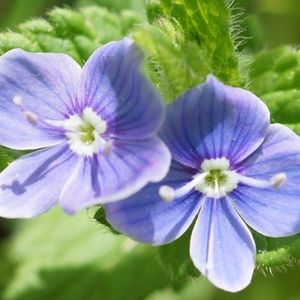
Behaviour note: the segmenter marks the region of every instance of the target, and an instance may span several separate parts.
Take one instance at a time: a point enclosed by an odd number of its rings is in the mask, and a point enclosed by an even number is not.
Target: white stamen
[[[159,194],[162,199],[167,202],[170,202],[177,198],[182,197],[194,189],[211,198],[215,198],[215,199],[223,197],[230,193],[237,188],[239,183],[258,188],[280,188],[286,180],[286,173],[280,173],[276,174],[269,180],[262,180],[242,175],[233,170],[230,170],[230,162],[224,157],[221,158],[204,160],[201,166],[200,172],[194,176],[192,180],[176,190],[169,186],[162,186],[159,190]]]
[[[23,98],[17,95],[18,96],[14,96],[12,100],[15,105],[19,107],[22,111],[22,112],[26,118],[28,122],[34,125],[36,124],[38,120],[38,116],[33,112],[27,109],[23,102]]]
[[[239,174],[239,182],[240,182],[246,185],[259,188],[267,188],[272,186],[272,183],[270,181],[262,180],[257,179],[245,176]]]
[[[171,202],[172,201],[176,198],[182,197],[183,196],[189,192],[199,184],[203,179],[206,175],[205,173],[201,174],[197,174],[194,178],[194,179],[189,182],[181,187],[175,190],[172,188],[168,186],[162,186],[159,190],[159,194],[162,199],[167,202]]]
[[[199,184],[201,183],[206,176],[207,174],[205,173],[201,173],[203,174],[198,174],[195,176],[194,176],[193,180],[192,180],[183,186],[178,189],[176,189],[175,193],[176,199],[177,197],[181,197],[183,196],[189,192]]]
[[[284,173],[277,173],[269,180],[261,180],[245,176],[239,174],[239,181],[244,184],[250,186],[260,188],[268,188],[272,187],[279,188],[283,185],[286,180],[286,174]]]
[[[16,94],[12,100],[15,105],[19,107],[29,123],[35,126],[37,122],[60,128],[65,130],[67,139],[71,149],[78,154],[90,156],[101,151],[106,155],[110,153],[113,145],[111,140],[105,140],[102,136],[105,132],[107,128],[106,122],[95,112],[89,106],[82,111],[82,116],[78,115],[72,115],[66,120],[49,120],[38,117],[33,111],[29,110],[23,102],[23,98]]]
[[[172,188],[168,186],[164,185],[159,188],[159,195],[163,201],[168,202],[172,202],[175,198],[175,190]]]
[[[12,100],[14,104],[18,106],[22,106],[22,104],[23,102],[21,97],[19,96],[14,96]]]

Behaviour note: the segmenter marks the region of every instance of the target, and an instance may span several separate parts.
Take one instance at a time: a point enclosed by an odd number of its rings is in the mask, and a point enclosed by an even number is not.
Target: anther
[[[205,173],[200,173],[202,174],[197,174],[193,179],[184,185],[177,189],[174,189],[170,187],[165,185],[160,187],[159,192],[159,194],[163,201],[170,202],[177,198],[179,198],[187,194],[199,184],[201,183],[207,174]]]
[[[35,125],[37,122],[38,118],[36,114],[31,111],[27,109],[26,108],[23,102],[22,97],[17,95],[18,96],[14,96],[12,100],[15,105],[19,107],[29,123],[32,123],[30,124]]]
[[[159,195],[163,201],[168,202],[168,203],[173,201],[175,197],[175,190],[172,188],[168,186],[164,185],[159,188]]]
[[[287,178],[286,174],[284,173],[279,173],[275,175],[274,175],[271,180],[272,183],[275,188],[279,188],[282,187],[282,186],[285,182]]]
[[[12,101],[13,101],[14,104],[20,107],[22,107],[22,102],[23,104],[22,98],[19,96],[14,96]]]
[[[38,119],[37,115],[34,113],[30,111],[24,111],[23,113],[27,119],[29,123],[33,124],[34,125],[35,125]]]

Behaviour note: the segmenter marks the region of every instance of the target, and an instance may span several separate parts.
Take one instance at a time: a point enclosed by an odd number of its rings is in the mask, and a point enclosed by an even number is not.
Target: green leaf
[[[78,12],[69,9],[57,8],[49,12],[48,21],[41,19],[37,19],[26,22],[18,26],[15,32],[10,31],[0,34],[0,54],[14,48],[22,48],[29,51],[58,52],[63,52],[70,55],[81,64],[85,62],[93,51],[103,44],[112,40],[120,39],[125,35],[132,35],[145,51],[147,58],[146,71],[162,93],[167,102],[171,101],[188,88],[192,87],[204,80],[208,73],[213,73],[227,83],[239,85],[238,64],[230,34],[229,22],[230,16],[224,0],[206,1],[195,0],[191,1],[180,0],[170,3],[165,0],[158,2],[150,1],[147,6],[147,12],[151,25],[142,25],[140,17],[129,11],[123,11],[119,13],[111,13],[107,9],[94,6],[83,8]]]
[[[218,77],[226,83],[233,85],[239,85],[240,83],[237,58],[235,54],[232,40],[230,34],[230,16],[224,0],[207,1],[193,0],[194,1],[180,0],[173,1],[163,0],[160,1],[148,1],[147,8],[147,14],[151,25],[139,29],[133,34],[136,40],[146,52],[148,59],[148,69],[150,77],[156,84],[167,102],[174,100],[178,95],[187,89],[192,87],[204,80],[208,73],[212,73]]]
[[[300,122],[300,85],[298,89],[294,89],[269,93],[261,96],[262,100],[266,103],[271,112],[271,117],[274,122],[294,124]]]
[[[268,106],[271,112],[272,121],[277,122],[291,124],[300,123],[300,52],[292,47],[286,46],[274,49],[273,49],[260,54],[256,56],[254,61],[250,66],[250,89],[260,97]]]
[[[189,253],[190,237],[191,233],[191,229],[181,237],[177,240],[169,244],[159,247],[160,261],[169,279],[172,284],[173,288],[178,289],[182,288],[186,284],[190,276],[199,277],[200,275],[199,271],[195,268],[190,258]]]
[[[98,223],[104,226],[104,228],[108,229],[111,233],[116,234],[120,234],[119,232],[114,229],[106,219],[105,212],[104,208],[103,207],[99,207],[96,211],[93,217]]]
[[[125,35],[139,22],[139,18],[129,12],[111,13],[107,9],[94,6],[83,8],[78,12],[73,10],[64,8],[56,8],[49,12],[48,17],[48,21],[43,19],[35,19],[21,24],[16,28],[15,32],[11,31],[5,32],[0,34],[0,55],[14,48],[21,48],[28,51],[57,52],[62,52],[70,55],[81,64],[86,61],[93,51],[108,41],[121,39]]]
[[[89,6],[95,4],[100,5],[109,9],[109,10],[116,11],[120,11],[130,9],[130,10],[135,12],[136,13],[143,14],[144,10],[144,0],[113,0],[115,1],[107,0],[78,0],[79,6]]]
[[[0,146],[0,171],[7,167],[8,164],[12,162],[19,157],[23,155],[28,153],[30,151],[23,150],[25,151],[21,151],[7,148],[6,147]]]
[[[167,286],[167,280],[158,263],[156,248],[144,245],[140,245],[124,237],[113,235],[99,229],[99,225],[87,217],[87,213],[83,212],[73,217],[68,216],[57,210],[55,210],[38,218],[20,222],[17,234],[12,240],[9,253],[11,259],[16,263],[16,268],[3,297],[7,300],[25,300],[54,299],[58,300],[107,299],[123,299],[124,295],[129,299],[143,299],[152,292]]]
[[[161,246],[157,248],[159,253],[159,260],[160,264],[173,288],[177,290],[181,289],[187,282],[191,277],[199,277],[200,275],[199,271],[195,268],[190,258],[189,252],[190,238],[192,226],[183,236],[171,243],[166,245]],[[94,215],[94,219],[105,228],[110,232],[114,234],[120,234],[113,229],[106,219],[104,209],[101,207],[99,207]]]
[[[262,268],[263,270],[266,268],[282,268],[295,265],[299,263],[300,255],[300,235],[294,235],[296,236],[281,238],[275,238],[261,237],[264,239],[265,243],[263,247],[261,245],[257,247],[258,254],[257,255],[257,262],[258,268]]]
[[[160,13],[156,15],[152,12],[151,1],[148,10],[148,15],[151,15],[151,19],[155,21],[162,16],[173,22],[174,19],[178,21],[182,27],[186,41],[195,41],[206,52],[211,61],[212,70],[215,74],[218,77],[226,82],[237,83],[239,78],[237,67],[237,60],[234,54],[233,45],[230,35],[229,22],[229,11],[227,8],[225,1],[221,0],[210,1],[206,0],[199,1],[195,0],[192,1],[180,0],[173,1],[169,0],[160,0]]]

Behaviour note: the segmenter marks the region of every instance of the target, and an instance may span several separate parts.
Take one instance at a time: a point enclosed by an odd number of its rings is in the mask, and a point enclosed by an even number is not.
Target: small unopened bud
[[[275,188],[280,188],[285,182],[287,178],[286,174],[284,173],[279,173],[275,175],[274,175],[271,180],[272,184]]]
[[[161,186],[159,190],[159,195],[163,201],[167,202],[171,202],[173,201],[175,197],[175,193],[174,189],[168,186],[164,185],[165,186]]]
[[[22,102],[23,102],[21,97],[19,96],[14,96],[12,101],[13,101],[14,104],[18,106],[22,106]]]

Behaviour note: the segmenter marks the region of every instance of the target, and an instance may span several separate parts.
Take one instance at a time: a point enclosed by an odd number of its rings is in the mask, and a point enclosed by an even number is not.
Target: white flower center
[[[106,153],[110,150],[110,143],[105,140],[102,136],[105,132],[107,128],[106,122],[96,113],[92,109],[88,107],[83,110],[82,115],[73,115],[68,119],[63,122],[62,126],[66,131],[66,136],[71,149],[78,154],[82,155],[91,156],[95,153],[97,153],[102,150]]]
[[[199,178],[201,175],[201,180],[195,185],[195,189],[210,197],[214,198],[218,198],[222,197],[236,189],[239,181],[239,175],[234,171],[230,170],[230,164],[228,160],[225,157],[221,158],[207,160],[204,160],[201,166],[202,173],[196,175],[194,178]]]
[[[83,110],[81,115],[72,115],[66,120],[52,120],[41,118],[29,109],[27,107],[23,102],[23,98],[17,95],[12,98],[13,103],[18,107],[19,107],[29,123],[33,125],[42,124],[50,125],[56,127],[65,129],[65,134],[71,149],[79,155],[91,156],[95,153],[101,151],[105,154],[109,154],[112,147],[112,140],[105,140],[102,135],[106,132],[107,126],[106,122],[95,112],[89,106]]]
[[[182,197],[194,189],[199,192],[210,198],[214,198],[215,199],[223,197],[227,195],[237,188],[239,183],[241,183],[258,188],[268,188],[272,187],[279,188],[285,182],[286,178],[285,172],[276,174],[268,181],[247,177],[240,174],[235,171],[230,169],[230,163],[228,159],[224,157],[221,158],[211,159],[205,159],[201,165],[201,169],[193,178],[190,182],[175,190],[168,186],[161,186],[159,190],[160,197],[167,202],[173,201],[176,198]]]

